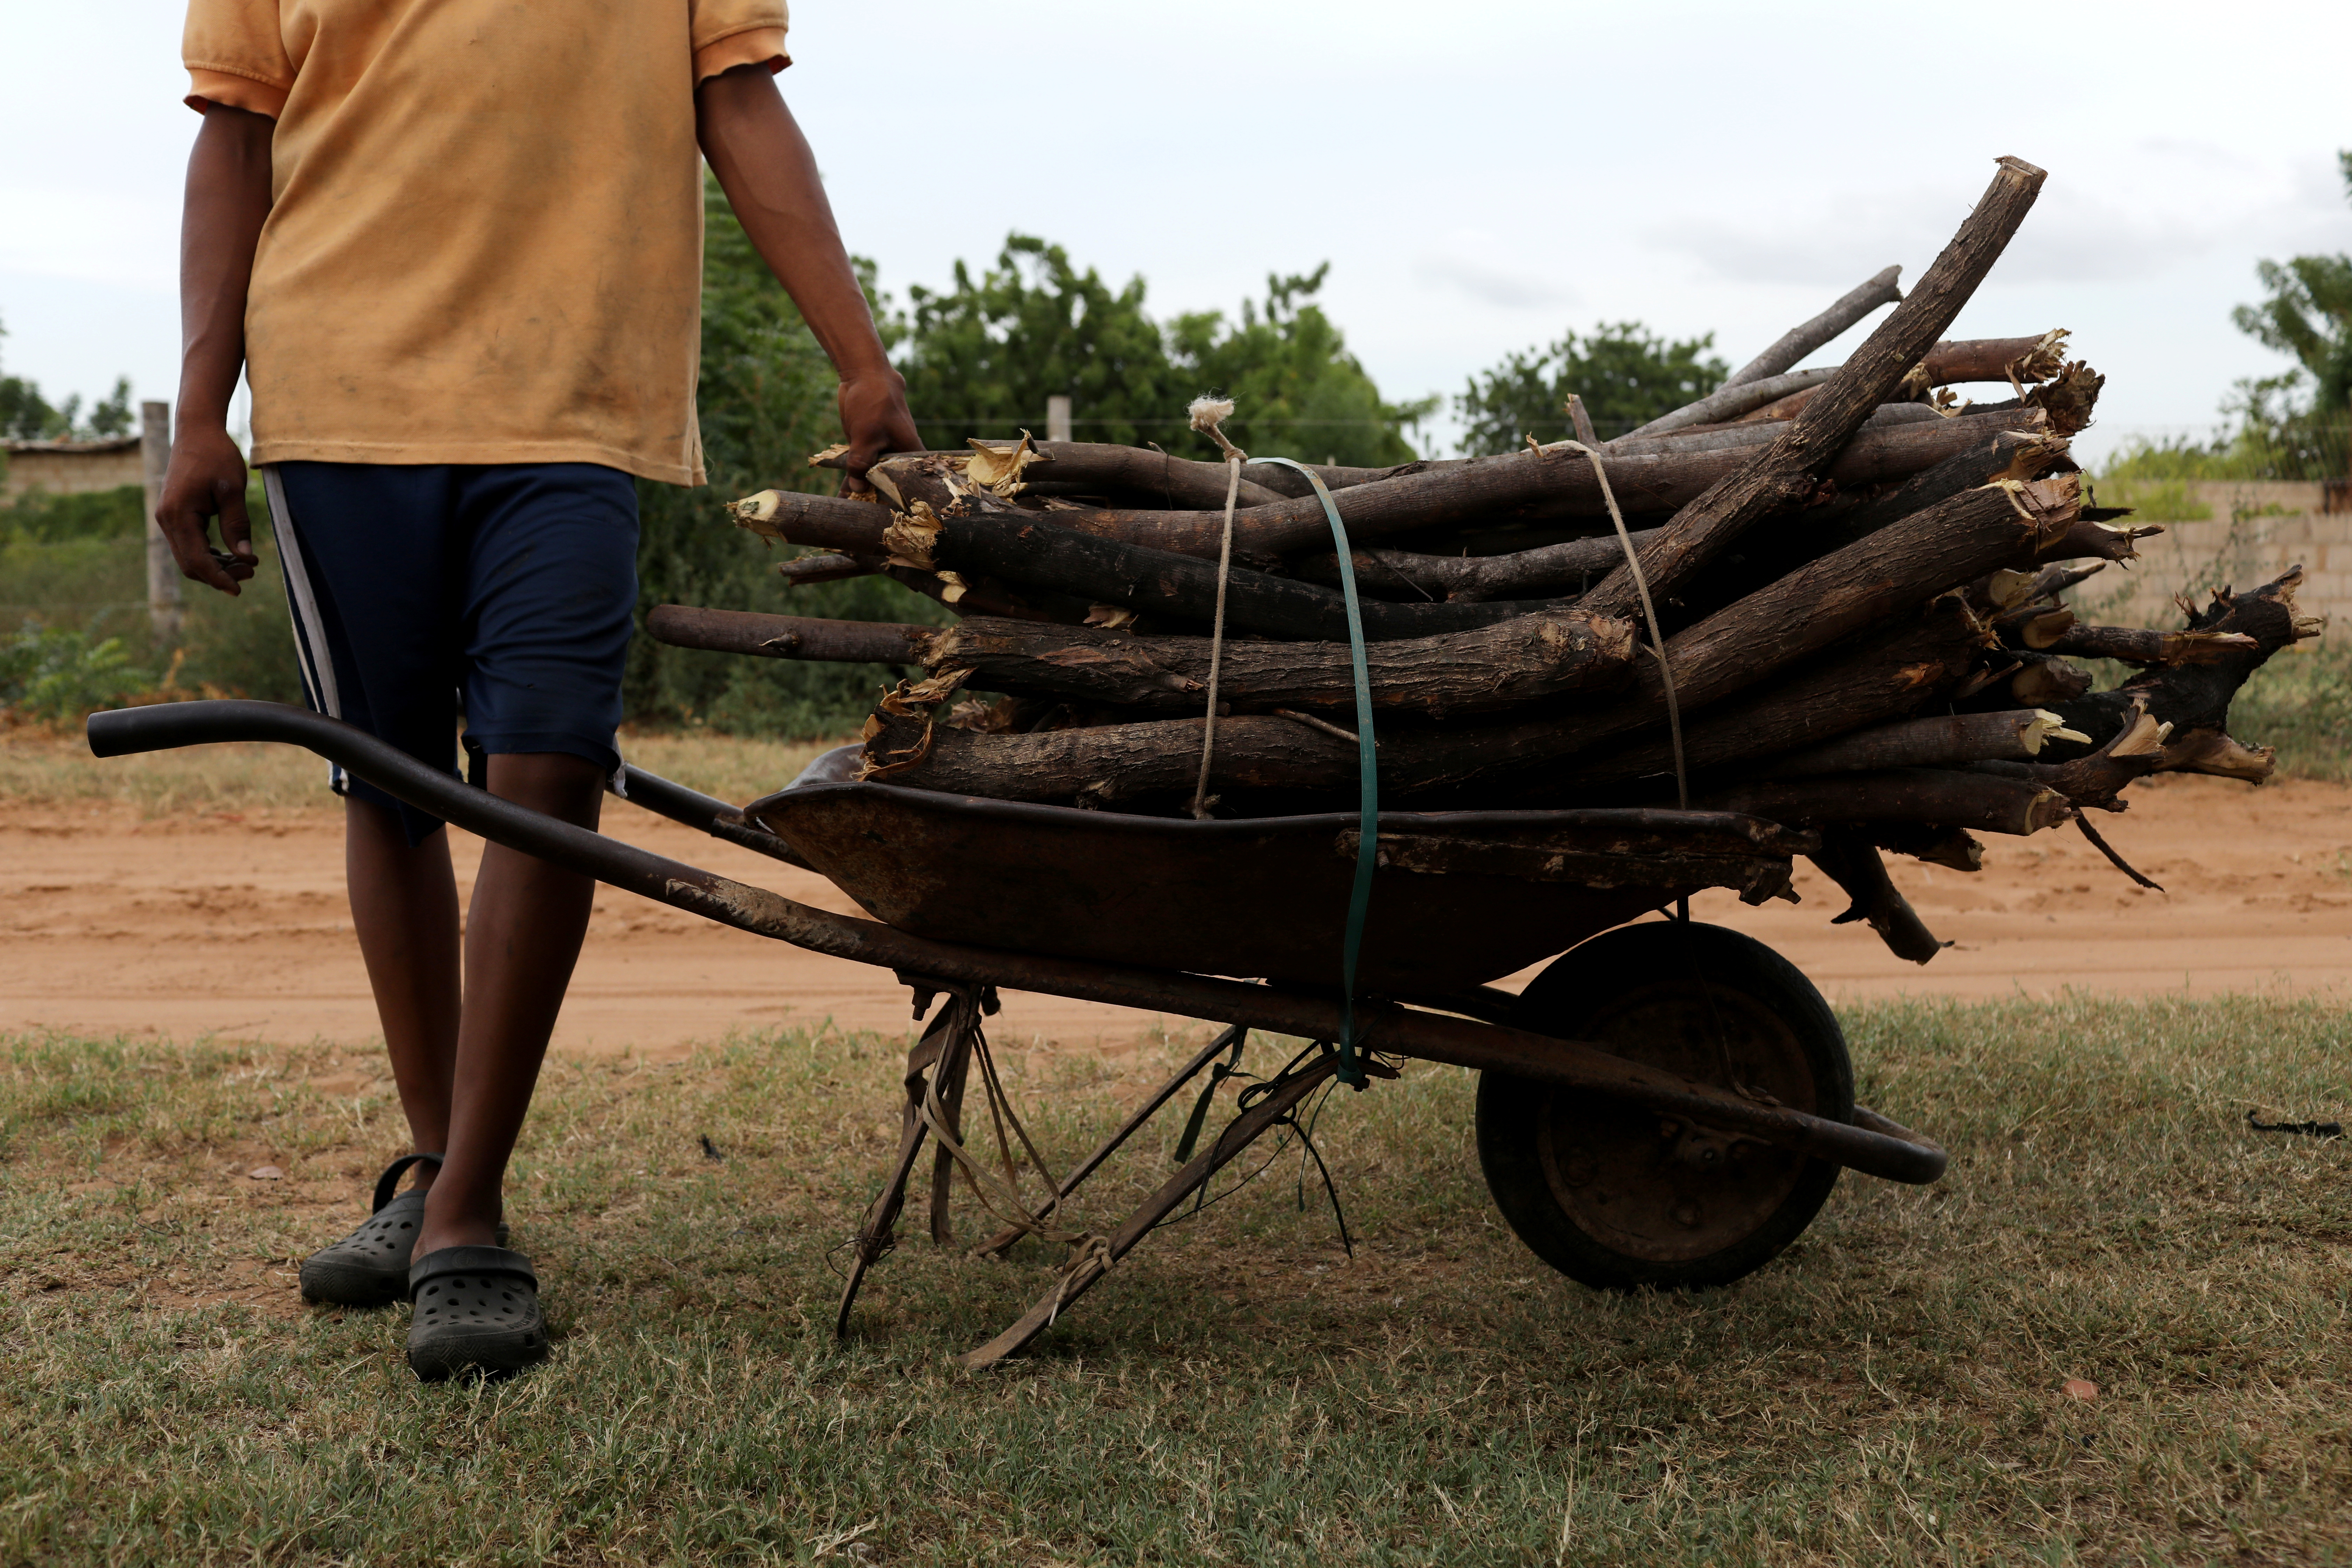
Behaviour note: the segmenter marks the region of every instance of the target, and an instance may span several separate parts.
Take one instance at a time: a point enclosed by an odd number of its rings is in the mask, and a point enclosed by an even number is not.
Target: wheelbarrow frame
[[[919,994],[949,994],[932,1030],[972,1027],[998,987],[1202,1018],[1234,1027],[1329,1042],[1342,1032],[1342,1004],[1337,994],[923,939],[876,921],[835,914],[550,817],[436,771],[345,721],[286,705],[247,700],[203,700],[92,713],[87,730],[93,753],[105,757],[221,742],[279,742],[304,747],[404,801],[486,839],[713,921],[820,953],[889,969]],[[1857,1105],[1849,1123],[1755,1100],[1649,1068],[1592,1045],[1514,1027],[1509,994],[1483,987],[1420,1004],[1360,998],[1355,1012],[1363,1051],[1507,1074],[1582,1093],[1603,1095],[1895,1182],[1927,1184],[1943,1174],[1948,1156],[1936,1142]],[[1023,1346],[1190,1192],[1275,1124],[1337,1066],[1328,1054],[1285,1078],[1139,1209],[1087,1266],[1073,1268],[1047,1300],[965,1363],[983,1365]],[[800,868],[809,864],[783,840],[748,823],[735,806],[628,766],[614,791],[631,803],[709,835]],[[860,1232],[864,1243],[878,1209],[895,1211],[913,1159],[902,1144],[901,1169]],[[1158,1092],[1141,1116],[1158,1109],[1209,1059],[1208,1052]],[[1133,1118],[1065,1187],[1089,1173],[1142,1122]]]

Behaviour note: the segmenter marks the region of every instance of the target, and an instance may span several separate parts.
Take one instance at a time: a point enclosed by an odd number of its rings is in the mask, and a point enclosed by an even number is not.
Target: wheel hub
[[[1766,1221],[1793,1191],[1807,1163],[1805,1157],[1754,1140],[1591,1095],[1553,1089],[1537,1121],[1540,1164],[1557,1202],[1597,1239],[1627,1254],[1660,1264],[1702,1258],[1743,1238]],[[1591,1015],[1578,1034],[1623,1058],[1718,1089],[1808,1111],[1814,1110],[1813,1082],[1798,1033],[1772,1009],[1740,991],[1696,978],[1642,986],[1617,997]]]

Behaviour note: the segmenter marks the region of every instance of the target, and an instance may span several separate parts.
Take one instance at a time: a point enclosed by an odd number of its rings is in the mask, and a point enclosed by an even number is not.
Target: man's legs
[[[416,1247],[418,1258],[446,1246],[492,1246],[502,1212],[502,1182],[589,921],[594,881],[520,852],[490,843],[485,847],[464,939],[465,996],[455,1031],[454,1079],[443,1078],[446,1141],[446,1160],[432,1188]],[[492,794],[591,830],[598,824],[605,773],[598,765],[571,754],[548,752],[491,755],[487,780]],[[426,1131],[413,1110],[410,1121],[421,1142]]]
[[[458,1048],[461,995],[458,906],[446,829],[436,830],[412,847],[398,814],[372,801],[350,796],[346,801],[346,875],[354,927],[373,992],[396,1084],[416,1150],[437,1152],[448,1148],[453,1074]],[[429,1187],[438,1173],[429,1161],[416,1167],[416,1185]]]

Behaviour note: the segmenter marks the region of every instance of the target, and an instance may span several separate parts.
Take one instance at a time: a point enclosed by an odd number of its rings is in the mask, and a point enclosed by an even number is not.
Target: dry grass
[[[2341,1118],[2347,1027],[2340,1011],[2258,997],[2198,1004],[2075,999],[2059,1004],[1876,1006],[1846,1016],[1867,1099],[1948,1141],[1956,1166],[1933,1190],[1849,1179],[1792,1251],[1740,1286],[1694,1297],[1601,1297],[1545,1272],[1493,1218],[1468,1146],[1469,1079],[1434,1069],[1329,1104],[1321,1131],[1363,1246],[1349,1263],[1318,1202],[1298,1210],[1292,1163],[1147,1246],[1022,1362],[974,1377],[944,1365],[1043,1287],[1047,1259],[979,1265],[912,1241],[877,1272],[849,1344],[825,1333],[835,1284],[824,1263],[881,1173],[898,1046],[835,1036],[736,1038],[675,1067],[573,1058],[554,1063],[515,1172],[517,1243],[541,1261],[560,1348],[551,1366],[497,1387],[419,1387],[399,1362],[406,1313],[306,1311],[293,1300],[293,1261],[355,1219],[365,1178],[402,1141],[380,1063],[335,1052],[31,1038],[0,1041],[0,1276],[10,1374],[0,1386],[0,1561],[569,1563],[803,1561],[824,1554],[889,1563],[2319,1563],[2352,1554],[2346,1144],[2251,1133],[2245,1110]],[[1015,1085],[1063,1158],[1118,1111],[1150,1064],[1044,1053],[1021,1060]],[[1120,1196],[1166,1170],[1149,1149]],[[2095,1380],[2095,1403],[2063,1396],[2067,1377]]]
[[[79,734],[24,726],[0,732],[0,801],[28,805],[130,805],[150,818],[194,811],[324,809],[334,804],[325,788],[326,764],[307,752],[278,744],[220,745],[103,760],[93,758]],[[663,776],[740,805],[783,785],[828,743],[765,742],[696,731],[624,732],[621,748],[627,760]]]

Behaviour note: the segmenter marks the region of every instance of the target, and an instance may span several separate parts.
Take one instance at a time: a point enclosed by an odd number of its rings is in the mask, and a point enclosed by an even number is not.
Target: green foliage
[[[0,615],[43,626],[51,637],[79,637],[91,649],[110,642],[121,647],[127,668],[142,671],[140,682],[93,705],[100,707],[131,694],[238,696],[297,703],[303,700],[264,491],[257,481],[247,495],[259,561],[257,574],[235,598],[184,583],[181,637],[171,647],[155,643],[146,602],[144,535],[140,488],[57,497],[31,494],[0,513]],[[71,703],[43,702],[38,716],[51,720],[78,718]],[[36,717],[31,705],[10,702],[19,716]]]
[[[2290,776],[2352,782],[2352,647],[2322,645],[2275,656],[2246,683],[2231,703],[2230,730],[2251,744],[2267,744],[2278,748],[2280,771]]]
[[[1616,437],[1716,391],[1730,368],[1712,353],[1713,333],[1678,342],[1661,338],[1638,322],[1602,323],[1581,339],[1572,331],[1547,348],[1511,353],[1497,365],[1473,376],[1454,405],[1465,423],[1464,447],[1471,455],[1490,455],[1517,448],[1530,433],[1548,442],[1574,433],[1565,409],[1569,394],[1580,395],[1601,438]]]
[[[166,667],[166,696],[235,696],[300,705],[304,699],[274,533],[263,487],[257,481],[248,487],[247,500],[257,558],[256,574],[234,598],[193,583],[183,584],[184,605],[180,641]]]
[[[2256,271],[2269,296],[2261,304],[2237,306],[2232,318],[2238,328],[2275,351],[2294,356],[2314,384],[2316,406],[2340,412],[2352,399],[2352,254],[2299,256],[2283,263],[2263,260]],[[2352,150],[2338,153],[2348,199],[2352,199]]]
[[[831,491],[833,478],[806,465],[810,455],[839,438],[835,373],[784,291],[761,262],[714,183],[707,185],[701,364],[698,397],[709,485],[693,489],[641,480],[640,614],[664,602],[846,619],[934,622],[944,617],[938,605],[884,577],[784,589],[772,570],[784,557],[731,523],[724,502],[763,488]],[[840,735],[854,727],[894,674],[887,668],[768,660],[667,647],[640,635],[632,647],[625,692],[626,710],[634,720],[692,724],[790,738]]]
[[[40,490],[28,491],[13,504],[0,508],[0,544],[11,542],[52,543],[76,540],[120,540],[143,537],[143,489],[139,485],[128,485],[107,490],[55,495]]]
[[[10,641],[0,645],[0,712],[13,719],[54,722],[76,720],[94,710],[114,706],[151,686],[152,675],[134,666],[121,637],[94,639],[88,631],[48,626],[28,618]]]
[[[2237,327],[2266,346],[2297,360],[2297,366],[2275,376],[2240,381],[2223,405],[2224,427],[2210,443],[2185,440],[2129,446],[2109,464],[2108,478],[2312,480],[2342,478],[2347,471],[2347,444],[2352,435],[2352,255],[2339,253],[2259,262],[2256,272],[2268,295],[2260,304],[2237,306],[2231,316]],[[2352,150],[2338,153],[2348,198],[2352,198]]]
[[[977,277],[959,260],[952,290],[912,289],[903,364],[912,409],[929,447],[959,448],[971,437],[1009,437],[1024,428],[1042,434],[1047,397],[1060,394],[1073,398],[1075,434],[1086,440],[1131,445],[1150,441],[1181,457],[1214,457],[1211,445],[1188,428],[1184,409],[1193,397],[1210,392],[1235,397],[1240,407],[1226,431],[1251,453],[1377,467],[1412,458],[1403,430],[1436,411],[1436,399],[1393,405],[1384,400],[1315,297],[1328,276],[1328,264],[1308,275],[1269,276],[1266,300],[1243,302],[1237,325],[1218,311],[1190,312],[1162,325],[1145,310],[1146,286],[1139,276],[1116,291],[1091,268],[1079,271],[1062,247],[1017,233],[1009,236],[994,267]]]
[[[2281,406],[2276,395],[2300,382],[2299,372],[2283,376],[2240,383],[2235,395],[2224,405],[2225,413],[2236,420],[2205,441],[2185,437],[2126,441],[2098,471],[2102,484],[2178,484],[2188,481],[2314,481],[2341,478],[2347,473],[2347,440],[2352,434],[2352,421]]]

